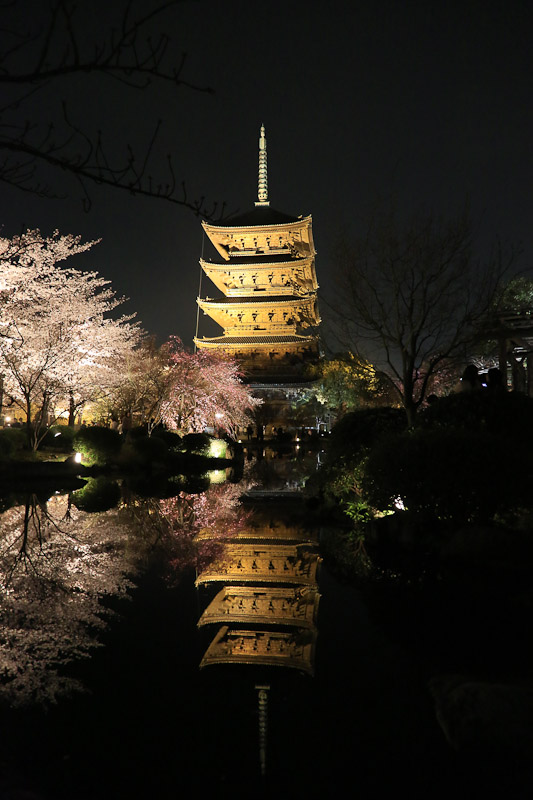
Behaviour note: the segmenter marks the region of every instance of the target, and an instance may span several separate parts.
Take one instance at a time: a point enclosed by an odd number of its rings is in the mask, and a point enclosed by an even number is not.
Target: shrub
[[[164,441],[158,438],[145,436],[136,438],[128,442],[128,446],[136,458],[144,463],[149,463],[155,461],[164,461],[168,454],[168,449]]]
[[[366,448],[373,446],[383,436],[398,433],[406,428],[405,412],[400,409],[384,407],[357,410],[347,414],[334,425],[328,444],[328,461],[333,463],[341,459],[349,461],[357,461],[363,454]]]
[[[212,437],[204,433],[191,433],[183,436],[183,444],[187,453],[208,456],[209,454]]]
[[[7,436],[4,435],[5,431],[0,431],[0,460],[6,459],[10,457],[14,449],[14,445],[12,440]]]
[[[132,441],[145,438],[148,435],[147,430],[147,425],[142,425],[133,427],[127,431],[127,441],[133,440]]]
[[[445,429],[416,430],[388,437],[372,448],[365,463],[361,479],[362,497],[379,510],[392,509],[400,502],[412,513],[459,523],[490,521],[494,516],[520,505],[530,505],[526,449],[514,444],[511,450],[508,442],[502,437],[483,432],[449,428]]]
[[[478,391],[458,393],[439,399],[419,414],[417,421],[419,427],[448,427],[461,428],[472,431],[484,431],[496,435],[505,436],[512,440],[522,441],[526,438],[533,439],[533,399],[516,392],[482,390]]]
[[[17,428],[5,428],[0,431],[0,457],[7,458],[11,456],[18,450],[26,449],[27,445],[27,437],[25,429]]]
[[[178,451],[183,449],[183,444],[181,436],[175,432],[167,430],[161,426],[157,426],[154,430],[151,438],[160,439],[166,444],[169,449],[171,448]]]
[[[73,441],[76,434],[76,429],[65,425],[57,425],[51,427],[47,432],[40,446],[64,452],[71,452],[73,448]]]
[[[122,442],[121,435],[115,430],[104,427],[95,426],[82,428],[75,434],[73,441],[73,448],[77,451],[81,453],[83,462],[87,465],[96,465],[100,466],[110,462],[117,457],[121,447]]]

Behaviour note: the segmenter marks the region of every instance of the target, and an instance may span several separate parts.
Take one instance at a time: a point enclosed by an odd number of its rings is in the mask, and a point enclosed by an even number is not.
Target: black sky
[[[531,227],[533,113],[532,14],[528,2],[404,2],[381,0],[321,3],[228,1],[184,3],[162,17],[177,57],[187,51],[186,76],[196,84],[213,86],[213,95],[158,85],[143,93],[90,76],[49,86],[34,107],[41,120],[53,114],[53,102],[66,97],[78,125],[101,130],[109,147],[121,153],[130,140],[141,152],[159,118],[163,123],[157,154],[172,153],[176,174],[186,182],[190,195],[224,203],[227,211],[245,211],[253,205],[257,189],[257,143],[261,122],[267,127],[270,205],[291,214],[313,214],[320,291],[327,295],[331,285],[333,245],[343,227],[355,224],[379,199],[393,196],[403,212],[425,207],[445,216],[459,212],[468,202],[484,246],[495,233],[522,246],[521,268],[533,270],[533,237]],[[93,210],[85,214],[77,186],[71,183],[69,200],[44,200],[0,184],[4,236],[19,232],[21,225],[103,239],[77,266],[96,269],[112,281],[117,293],[129,296],[128,310],[137,311],[144,328],[162,339],[176,333],[190,346],[194,334],[202,236],[200,220],[191,213],[161,201],[142,199],[99,187],[92,191]],[[104,2],[95,17],[100,33],[109,20]],[[138,8],[152,8],[157,2],[136,0]],[[31,0],[20,0],[19,6],[33,7]]]

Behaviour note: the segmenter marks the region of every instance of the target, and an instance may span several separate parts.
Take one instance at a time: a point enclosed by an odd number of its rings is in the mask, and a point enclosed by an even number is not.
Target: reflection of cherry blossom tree
[[[57,231],[52,237],[44,238],[37,229],[11,239],[0,239],[0,374],[4,374],[4,386],[6,393],[23,413],[35,448],[44,434],[50,417],[59,411],[69,410],[72,418],[74,410],[104,388],[116,382],[118,368],[139,337],[138,328],[130,322],[131,316],[114,319],[109,316],[123,301],[115,296],[107,281],[94,272],[85,272],[58,265],[67,258],[88,250],[94,243],[81,244],[79,237],[61,236]]]
[[[226,541],[244,528],[249,520],[250,514],[244,510],[240,502],[243,491],[242,484],[225,483],[221,485],[214,485],[205,493],[188,495],[182,492],[175,497],[160,502],[161,512],[167,521],[176,544],[177,551],[170,564],[173,569],[181,570],[189,560],[199,569],[203,568],[219,555]]]
[[[212,486],[205,492],[196,494],[181,491],[171,498],[163,499],[152,498],[140,503],[134,500],[126,505],[122,512],[128,515],[142,530],[146,542],[150,541],[150,549],[158,552],[164,563],[170,581],[174,581],[186,571],[204,567],[221,554],[225,542],[246,526],[250,518],[249,512],[245,511],[240,503],[240,497],[249,484],[236,484],[226,483]]]
[[[165,576],[173,582],[195,567],[202,568],[220,555],[225,541],[248,523],[248,514],[241,509],[239,499],[246,486],[227,483],[213,486],[205,493],[193,494],[183,491],[169,499],[142,499],[123,488],[123,497],[119,507],[110,511],[92,514],[81,511],[65,496],[55,496],[45,502],[31,495],[25,504],[10,508],[0,518],[0,703],[16,706],[53,703],[62,695],[83,689],[82,685],[69,674],[69,666],[90,655],[113,614],[102,600],[106,598],[127,598],[136,576],[150,564],[159,563]]]
[[[193,353],[188,352],[177,337],[172,337],[166,346],[170,376],[168,393],[161,405],[161,416],[165,424],[171,429],[186,433],[203,431],[205,427],[211,426],[219,428],[229,433],[234,433],[237,426],[241,426],[251,419],[250,414],[261,401],[252,397],[247,386],[243,383],[236,361],[229,357],[203,349]]]
[[[48,704],[61,695],[82,687],[65,673],[68,664],[88,655],[98,644],[98,631],[103,629],[110,614],[99,601],[106,596],[125,597],[136,567],[128,555],[127,542],[132,530],[117,518],[117,512],[101,515],[83,514],[70,505],[66,496],[57,496],[45,503],[31,495],[25,505],[12,508],[3,514],[0,538],[0,608],[2,623],[0,642],[0,698],[12,706],[34,703]]]

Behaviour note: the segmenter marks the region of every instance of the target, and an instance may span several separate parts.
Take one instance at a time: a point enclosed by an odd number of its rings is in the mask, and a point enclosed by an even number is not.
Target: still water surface
[[[241,797],[377,796],[408,791],[411,797],[468,797],[488,788],[493,776],[451,752],[439,728],[426,684],[435,665],[378,621],[368,591],[338,581],[320,559],[320,533],[299,492],[306,478],[317,466],[317,454],[255,453],[240,484],[220,474],[206,491],[159,489],[157,498],[126,484],[106,490],[108,510],[95,512],[99,493],[20,497],[2,516],[1,558],[4,578],[2,652],[3,745],[0,760],[0,798],[95,798],[180,797],[185,792]]]

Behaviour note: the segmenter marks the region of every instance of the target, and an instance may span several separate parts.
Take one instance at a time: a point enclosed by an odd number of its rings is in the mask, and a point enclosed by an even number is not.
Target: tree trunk
[[[69,409],[68,426],[73,427],[75,423],[75,406],[73,392],[71,389],[69,392]]]

